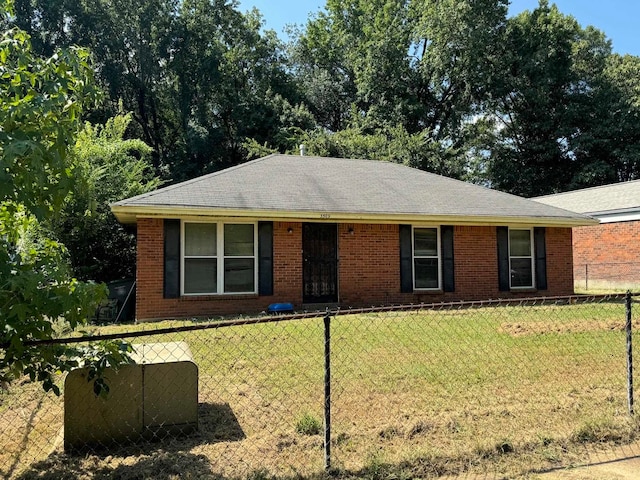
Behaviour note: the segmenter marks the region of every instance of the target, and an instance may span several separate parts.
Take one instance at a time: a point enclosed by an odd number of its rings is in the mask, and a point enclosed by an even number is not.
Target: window
[[[256,231],[255,224],[207,223],[183,222],[183,295],[237,293],[254,293],[256,289]]]
[[[413,227],[413,273],[414,287],[416,290],[427,289],[440,289],[440,258],[439,254],[440,250],[438,228],[433,228]]]
[[[533,236],[531,229],[509,229],[509,258],[510,288],[534,288]]]

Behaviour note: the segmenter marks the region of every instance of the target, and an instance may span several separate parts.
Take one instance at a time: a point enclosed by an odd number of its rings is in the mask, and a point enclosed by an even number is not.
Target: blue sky
[[[550,4],[555,3],[563,14],[573,15],[582,26],[592,25],[603,31],[612,42],[614,51],[621,54],[630,54],[640,56],[640,39],[638,21],[640,17],[640,0],[554,0],[550,0]],[[246,11],[255,6],[262,12],[266,23],[266,28],[275,30],[280,38],[286,38],[283,29],[286,24],[305,24],[309,14],[318,12],[325,4],[325,0],[300,0],[292,2],[288,0],[240,0],[240,11]],[[509,14],[513,15],[525,10],[535,8],[538,4],[538,0],[511,0]]]

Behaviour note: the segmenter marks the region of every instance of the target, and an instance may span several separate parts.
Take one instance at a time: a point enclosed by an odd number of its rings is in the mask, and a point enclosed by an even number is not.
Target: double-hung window
[[[533,242],[533,229],[513,229],[509,228],[509,253],[510,285],[511,288],[534,288],[534,265]]]
[[[257,254],[256,224],[251,223],[227,223],[221,222],[209,223],[183,222],[183,244],[182,292],[186,295],[256,293]]]
[[[413,273],[414,289],[419,290],[440,289],[440,250],[439,229],[435,227],[428,228],[424,227],[413,227]]]

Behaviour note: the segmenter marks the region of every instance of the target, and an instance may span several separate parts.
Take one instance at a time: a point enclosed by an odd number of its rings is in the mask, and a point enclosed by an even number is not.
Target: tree
[[[614,181],[615,169],[601,153],[596,139],[605,130],[597,124],[601,122],[608,128],[617,128],[604,113],[609,109],[612,91],[608,88],[603,72],[610,54],[610,44],[602,32],[590,27],[584,30],[574,18],[560,13],[556,6],[549,7],[546,1],[542,0],[539,7],[530,12],[526,11],[509,20],[503,43],[501,75],[494,78],[492,83],[491,118],[495,123],[495,135],[488,170],[489,181],[495,188],[524,196],[539,195],[562,191],[592,183],[594,174],[601,182]]]
[[[124,139],[125,133],[132,119],[130,114],[116,116],[104,124],[95,126],[87,123],[77,136],[75,144],[70,151],[70,159],[74,169],[76,188],[67,196],[60,212],[48,222],[55,238],[63,243],[68,251],[73,273],[78,279],[105,282],[135,276],[135,233],[128,230],[116,220],[109,208],[110,203],[153,190],[160,185],[160,180],[151,174],[151,148],[138,139]]]
[[[107,118],[117,111],[119,102],[123,102],[125,109],[133,112],[140,135],[154,149],[154,165],[159,171],[166,156],[165,147],[176,142],[176,131],[170,128],[168,113],[162,103],[168,100],[165,84],[173,79],[164,72],[171,59],[176,31],[177,0],[98,0],[91,2],[78,2],[74,0],[16,0],[16,15],[11,23],[26,31],[35,39],[34,48],[38,54],[49,55],[57,49],[77,45],[91,49],[98,81],[105,92],[107,102],[102,105],[102,117]]]
[[[640,76],[640,57],[612,54],[607,57],[603,70],[598,74],[598,84],[592,94],[592,100],[580,115],[580,135],[575,135],[571,143],[578,165],[569,188],[581,188],[637,179],[640,178],[640,88],[637,81]]]
[[[276,108],[282,99],[295,108],[300,105],[299,96],[286,67],[282,45],[272,31],[262,32],[262,19],[256,10],[245,15],[238,11],[236,3],[219,0],[98,0],[90,2],[71,0],[16,0],[18,5],[15,23],[37,38],[39,51],[48,52],[54,48],[76,44],[92,49],[98,82],[106,92],[107,101],[93,117],[99,124],[118,113],[119,105],[131,112],[133,120],[130,136],[141,139],[152,148],[152,160],[155,173],[170,181],[182,180],[245,161],[247,152],[243,145],[247,138],[253,138],[258,142],[272,141],[274,134],[283,128]]]
[[[3,384],[26,374],[33,381],[41,382],[45,390],[60,392],[54,381],[54,373],[82,365],[87,358],[97,359],[92,372],[101,371],[105,366],[125,360],[126,354],[114,342],[91,346],[81,349],[28,345],[33,340],[49,340],[55,336],[57,323],[73,328],[85,323],[106,293],[104,286],[80,282],[68,275],[65,249],[61,244],[42,235],[39,224],[57,211],[73,185],[73,166],[69,163],[68,150],[76,130],[83,105],[96,99],[97,93],[88,59],[88,52],[80,49],[61,50],[45,60],[33,55],[29,36],[23,31],[13,29],[2,33],[0,44],[0,191],[0,346],[0,380]],[[106,391],[103,379],[98,374],[93,388],[98,394]]]
[[[260,32],[264,21],[256,10],[243,15],[226,4],[221,11],[222,2],[211,3],[206,0],[192,0],[184,3],[179,17],[185,26],[185,36],[176,53],[173,68],[182,75],[179,84],[179,97],[184,99],[184,105],[188,105],[189,115],[185,120],[187,147],[185,154],[188,160],[172,169],[176,177],[188,177],[241,163],[247,159],[246,140],[252,139],[259,144],[269,143],[273,147],[280,150],[286,149],[289,135],[285,131],[290,128],[307,128],[315,123],[299,100],[299,96],[286,67],[283,46],[273,31]]]
[[[3,67],[0,93],[2,100],[0,142],[3,163],[0,172],[0,198],[9,212],[18,210],[21,206],[40,219],[60,206],[72,186],[73,178],[67,160],[69,138],[77,125],[83,102],[96,97],[97,91],[93,85],[92,72],[88,64],[88,52],[77,49],[63,50],[48,59],[40,59],[32,55],[29,38],[24,32],[14,29],[3,33],[0,49],[0,61]]]
[[[460,173],[459,164],[465,162],[464,149],[466,124],[477,114],[488,94],[487,83],[495,74],[498,41],[504,28],[507,6],[506,0],[458,1],[446,0],[350,0],[346,2],[329,0],[326,9],[308,23],[306,31],[299,34],[293,47],[295,70],[312,111],[323,127],[335,132],[356,124],[366,136],[401,126],[409,135],[420,134],[427,137],[426,144],[438,143],[438,147],[425,150],[426,157],[417,164],[424,168],[436,167],[438,173]],[[449,153],[442,158],[455,163],[450,168],[427,157],[437,150]]]
[[[386,161],[403,164],[415,168],[439,173],[454,178],[460,178],[464,176],[464,165],[459,162],[460,155],[455,149],[443,147],[440,143],[434,141],[426,132],[410,133],[402,125],[393,127],[383,128],[372,131],[356,126],[350,126],[334,133],[324,129],[320,129],[298,132],[288,153],[296,154],[299,145],[303,144],[308,155],[344,158],[362,158]],[[258,152],[262,155],[275,152],[257,148]]]

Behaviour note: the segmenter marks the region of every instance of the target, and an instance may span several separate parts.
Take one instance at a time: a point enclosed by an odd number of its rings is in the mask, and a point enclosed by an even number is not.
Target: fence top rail
[[[41,340],[27,340],[22,343],[26,346],[62,345],[140,337],[146,337],[156,335],[250,325],[302,320],[330,316],[353,315],[386,312],[402,312],[428,310],[444,310],[507,306],[533,306],[579,304],[609,301],[624,301],[628,294],[619,294],[579,295],[544,297],[531,297],[512,299],[496,299],[477,301],[470,301],[408,304],[398,305],[376,306],[365,308],[339,308],[331,310],[286,314],[275,314],[224,320],[211,320],[202,323],[145,330],[96,335],[89,335]],[[6,349],[11,343],[1,342],[0,349]],[[640,293],[630,293],[631,296],[640,296]]]
[[[406,304],[361,308],[336,309],[331,312],[331,316],[360,314],[381,312],[402,311],[431,310],[475,308],[502,306],[514,306],[557,305],[611,301],[623,301],[626,297],[627,293],[616,293],[614,294],[579,295],[544,297],[526,297],[510,299],[495,299],[472,301]],[[638,296],[640,293],[632,293],[631,296]]]
[[[26,346],[53,345],[71,344],[98,341],[150,336],[156,335],[200,330],[215,329],[226,327],[297,320],[321,317],[329,313],[318,312],[313,312],[297,313],[285,315],[278,315],[238,318],[227,320],[218,320],[189,325],[185,325],[145,330],[96,335],[86,335],[74,337],[59,338],[55,338],[43,340],[27,340],[22,343]],[[9,346],[9,342],[4,342],[0,344],[0,349],[5,349]]]
[[[608,265],[606,266],[615,265],[640,265],[640,261],[638,262],[592,262],[580,263],[576,265],[585,266],[591,266]]]

